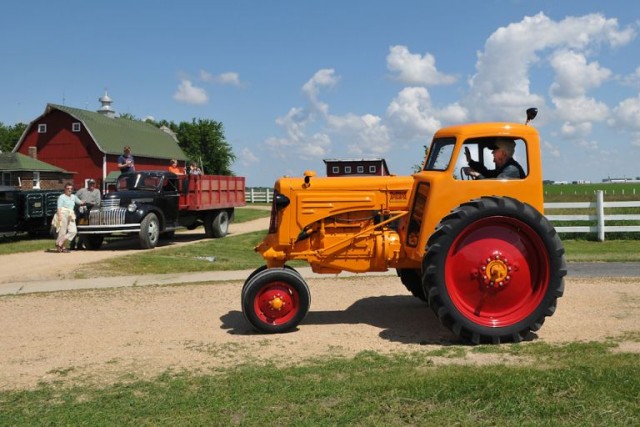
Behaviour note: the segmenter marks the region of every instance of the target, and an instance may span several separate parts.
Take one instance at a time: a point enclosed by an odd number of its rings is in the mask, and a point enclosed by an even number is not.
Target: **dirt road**
[[[66,278],[73,277],[74,271],[79,267],[112,257],[125,255],[140,252],[135,238],[106,244],[99,251],[73,251],[69,253],[55,253],[42,251],[29,253],[26,257],[24,253],[5,255],[1,256],[0,283],[8,283],[29,280],[42,280]],[[197,242],[205,237],[203,227],[190,231],[178,232],[172,241],[160,240],[160,247],[177,246]],[[268,229],[269,218],[262,218],[256,220],[237,224],[231,223],[229,229],[229,236]],[[54,243],[52,239],[51,244],[53,249]]]
[[[424,303],[410,296],[395,276],[364,276],[353,278],[326,278],[309,280],[312,297],[311,311],[296,332],[278,335],[255,334],[245,321],[240,310],[240,282],[220,282],[203,285],[182,285],[158,287],[142,287],[0,296],[0,389],[21,389],[34,387],[40,382],[61,381],[64,385],[79,381],[95,384],[107,384],[139,378],[150,378],[168,370],[175,371],[185,370],[204,373],[250,361],[269,361],[283,367],[310,358],[341,355],[350,356],[366,350],[382,352],[426,351],[457,342],[448,330],[444,329]],[[547,320],[536,339],[552,343],[575,341],[602,340],[608,337],[623,337],[621,347],[626,350],[640,352],[640,285],[637,278],[615,278],[583,279],[568,277],[564,297],[560,299],[556,314]],[[55,259],[50,268],[43,266],[26,268],[8,256],[0,257],[3,268],[21,272],[22,277],[49,277],[62,274],[70,268],[66,261],[81,258],[88,262],[107,255],[109,251],[74,254],[34,254],[32,260],[47,256]],[[468,353],[464,359],[456,359],[456,363],[484,363],[497,356]],[[435,363],[451,363],[450,359],[433,358]],[[15,274],[3,271],[2,281]],[[242,232],[236,227],[231,233]]]

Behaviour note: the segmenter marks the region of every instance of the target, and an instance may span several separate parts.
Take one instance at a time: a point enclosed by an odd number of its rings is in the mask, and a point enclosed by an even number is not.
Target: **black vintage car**
[[[56,213],[58,196],[62,193],[60,190],[27,190],[23,191],[14,187],[6,186],[0,186],[0,234],[6,235],[22,232],[27,232],[32,235],[43,234],[48,233],[53,215]]]

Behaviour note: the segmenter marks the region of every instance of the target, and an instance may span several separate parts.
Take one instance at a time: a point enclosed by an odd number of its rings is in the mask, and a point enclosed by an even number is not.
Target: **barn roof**
[[[55,109],[65,112],[81,122],[90,134],[102,153],[117,155],[122,154],[124,145],[130,146],[133,156],[166,159],[186,160],[187,158],[175,139],[170,134],[159,129],[153,125],[145,122],[116,117],[111,117],[95,112],[54,104],[48,104],[45,111],[45,115]]]
[[[55,166],[16,152],[11,152],[9,153],[0,153],[0,170],[7,171],[28,171],[51,172],[56,172],[71,173],[61,168]]]

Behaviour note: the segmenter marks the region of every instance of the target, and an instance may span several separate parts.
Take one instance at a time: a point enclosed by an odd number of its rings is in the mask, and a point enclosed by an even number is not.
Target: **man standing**
[[[76,192],[76,197],[87,206],[86,208],[80,207],[80,219],[78,220],[82,225],[83,221],[88,219],[89,211],[94,207],[99,207],[101,200],[101,192],[95,188],[95,180],[89,178],[86,188],[82,188]],[[77,237],[77,245],[75,237],[70,243],[70,249],[80,249],[84,249],[84,240],[83,236]]]
[[[57,202],[57,212],[54,218],[54,225],[58,231],[56,243],[56,250],[58,253],[65,252],[70,252],[64,246],[66,240],[73,240],[77,232],[76,223],[75,224],[76,216],[74,211],[75,205],[83,205],[79,198],[72,194],[73,186],[71,183],[67,183],[64,189],[64,193],[59,196]]]
[[[131,172],[135,172],[134,158],[131,154],[131,149],[129,146],[125,146],[123,150],[123,154],[118,157],[118,166],[120,169],[121,173]]]

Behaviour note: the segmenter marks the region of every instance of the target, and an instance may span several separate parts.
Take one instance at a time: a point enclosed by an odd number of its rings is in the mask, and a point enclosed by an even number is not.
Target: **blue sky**
[[[280,175],[300,176],[307,168],[324,174],[324,158],[385,157],[392,173],[409,174],[413,165],[422,161],[424,147],[439,127],[465,122],[488,121],[523,121],[525,108],[536,105],[541,113],[534,124],[542,135],[544,179],[569,180],[640,176],[640,1],[611,0],[606,2],[585,0],[389,1],[277,1],[88,1],[52,1],[2,2],[0,33],[0,121],[7,125],[34,120],[50,102],[91,110],[99,109],[98,99],[106,88],[117,112],[178,122],[200,117],[220,121],[238,159],[231,168],[251,186],[271,186]]]

